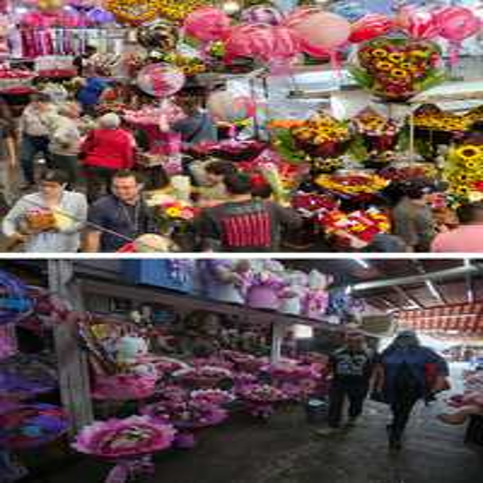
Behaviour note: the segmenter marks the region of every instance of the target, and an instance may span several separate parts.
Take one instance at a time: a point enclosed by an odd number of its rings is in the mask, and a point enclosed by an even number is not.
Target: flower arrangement
[[[158,378],[157,376],[145,375],[131,373],[129,374],[101,375],[96,377],[92,394],[95,399],[102,400],[116,400],[120,401],[133,400],[140,400],[151,396],[154,394]]]
[[[280,389],[272,385],[256,383],[239,387],[237,391],[240,398],[244,402],[249,413],[255,417],[265,419],[269,418],[274,411],[274,405],[282,402],[287,401],[287,395]]]
[[[434,164],[414,163],[401,163],[386,167],[379,171],[379,175],[384,178],[393,181],[405,181],[420,178],[433,178],[437,176],[437,170]]]
[[[466,143],[452,147],[449,152],[443,174],[444,178],[449,184],[449,192],[456,200],[458,204],[467,201],[473,201],[482,200],[483,160],[483,146],[475,144]]]
[[[334,210],[337,208],[338,204],[336,200],[330,195],[313,193],[307,193],[299,192],[292,197],[291,202],[292,207],[299,211],[303,216],[312,217],[316,214],[322,212]]]
[[[231,371],[225,368],[211,366],[206,366],[179,370],[173,373],[173,378],[180,381],[185,384],[199,388],[211,388],[216,386],[225,380],[232,379],[233,375]]]
[[[233,402],[235,399],[235,395],[232,393],[227,391],[216,389],[207,389],[205,390],[197,390],[190,392],[190,399],[197,404],[202,405],[207,405],[221,406],[221,407]]]
[[[14,450],[29,449],[35,448],[49,443],[59,438],[67,432],[68,428],[68,420],[63,410],[57,406],[41,403],[36,404],[29,404],[16,406],[4,413],[0,414],[0,447],[7,447]]]
[[[37,76],[34,72],[24,69],[14,69],[10,68],[5,65],[0,65],[0,91],[4,93],[12,93],[25,91],[29,91],[33,80]]]
[[[338,170],[343,169],[345,165],[345,161],[343,157],[337,157],[335,158],[315,158],[311,159],[311,169],[312,173],[316,174],[325,173],[333,173]]]
[[[207,70],[207,66],[202,59],[196,57],[192,57],[184,55],[178,52],[169,52],[163,56],[163,61],[174,65],[180,69],[186,76],[192,76],[203,73]]]
[[[327,233],[334,236],[344,245],[351,244],[353,237],[365,243],[370,243],[377,234],[389,232],[391,227],[389,217],[376,209],[371,208],[365,211],[361,210],[347,214],[336,210],[324,215],[319,219]]]
[[[315,180],[316,184],[323,189],[343,197],[354,197],[362,195],[372,195],[378,192],[387,186],[389,181],[377,175],[361,173],[353,173],[355,174],[339,175],[319,175]]]
[[[425,90],[444,81],[445,76],[441,67],[441,51],[439,45],[433,42],[424,40],[415,40],[405,37],[380,36],[360,45],[357,55],[357,65],[350,66],[350,73],[357,82],[377,96],[389,101],[405,101]]]
[[[169,448],[173,442],[176,432],[172,425],[161,423],[147,416],[139,416],[135,415],[124,419],[114,419],[96,422],[83,428],[74,442],[73,447],[80,452],[104,458],[115,459],[149,454]]]
[[[294,138],[296,146],[303,151],[312,156],[321,158],[336,157],[340,155],[346,148],[346,144],[350,139],[350,133],[348,123],[339,121],[325,113],[318,113],[309,119],[301,126],[291,129],[291,133]]]
[[[438,106],[430,104],[420,106],[415,112],[412,121],[415,127],[432,131],[459,132],[467,131],[474,122],[477,121],[478,111],[473,110],[461,115],[441,110]]]

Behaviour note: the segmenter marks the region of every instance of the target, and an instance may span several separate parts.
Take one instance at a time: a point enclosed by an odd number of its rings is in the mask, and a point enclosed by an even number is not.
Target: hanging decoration
[[[207,102],[207,107],[212,116],[219,121],[234,122],[246,119],[254,116],[256,111],[256,106],[255,102],[252,98],[245,96],[237,96],[228,91],[216,91],[209,96]]]
[[[158,15],[158,0],[106,0],[106,9],[112,13],[120,23],[136,26],[155,20]]]
[[[203,42],[207,42],[220,40],[226,37],[229,32],[231,21],[230,17],[226,15],[223,11],[215,7],[202,7],[191,12],[186,18],[183,25],[183,29],[187,35]]]
[[[244,10],[241,15],[241,22],[249,24],[266,24],[274,26],[279,25],[283,20],[284,16],[281,11],[274,7],[269,5],[262,5],[258,6],[253,6]]]
[[[348,40],[353,43],[358,43],[370,40],[376,37],[387,34],[394,26],[394,21],[382,14],[367,14],[351,25],[351,34]]]

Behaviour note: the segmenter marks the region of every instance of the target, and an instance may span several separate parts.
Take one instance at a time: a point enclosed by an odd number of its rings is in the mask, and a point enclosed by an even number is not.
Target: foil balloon
[[[362,3],[354,0],[350,0],[346,1],[338,2],[331,6],[331,11],[345,18],[350,22],[354,22],[358,20],[368,13],[368,11]]]
[[[351,34],[348,40],[353,43],[358,43],[370,40],[376,37],[387,34],[394,26],[394,22],[386,16],[381,14],[368,14],[351,25]]]
[[[270,61],[273,50],[273,35],[271,26],[263,24],[253,24],[249,25],[240,25],[232,28],[225,44],[225,62],[230,63],[236,58],[254,58],[266,62]]]
[[[246,96],[235,95],[228,91],[216,91],[209,96],[207,102],[207,107],[211,115],[218,121],[234,122],[246,119],[254,116],[256,109],[255,101],[251,98]]]
[[[86,18],[91,24],[98,25],[106,24],[115,22],[115,18],[112,13],[102,8],[96,8],[89,10],[86,14]]]
[[[172,23],[167,20],[156,20],[154,23],[144,26],[138,28],[136,34],[138,43],[148,49],[160,50],[166,53],[175,49],[179,39],[178,28]]]
[[[439,28],[433,13],[425,10],[417,10],[412,7],[403,7],[396,17],[397,24],[413,38],[418,39],[435,39],[439,34]]]
[[[190,13],[184,21],[183,27],[187,35],[204,42],[208,42],[220,40],[227,36],[230,28],[231,20],[222,10],[214,7],[202,7]]]
[[[148,94],[159,98],[171,96],[180,90],[183,86],[185,82],[185,76],[180,70],[168,64],[149,64],[142,69],[138,74],[137,79],[137,85],[142,91]]]
[[[251,7],[243,11],[241,15],[241,20],[243,23],[254,24],[258,23],[271,25],[275,26],[280,24],[283,19],[283,14],[276,8],[272,6],[268,5],[260,5]]]

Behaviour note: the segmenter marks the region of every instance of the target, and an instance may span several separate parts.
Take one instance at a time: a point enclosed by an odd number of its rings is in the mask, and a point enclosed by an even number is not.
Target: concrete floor
[[[464,427],[450,427],[439,422],[423,407],[417,408],[409,428],[405,448],[395,456],[388,452],[385,439],[386,406],[370,403],[365,410],[365,414],[358,426],[339,435],[325,438],[314,435],[314,427],[306,424],[301,408],[281,410],[266,424],[254,421],[243,415],[237,415],[221,426],[206,430],[202,433],[197,447],[187,451],[167,451],[156,458],[156,475],[150,482],[194,483],[217,482],[331,482],[335,483],[370,482],[374,483],[383,482],[482,482],[482,449],[469,447],[463,444]],[[92,459],[75,459],[72,465],[58,466],[42,475],[30,476],[33,482],[103,482],[109,467]]]

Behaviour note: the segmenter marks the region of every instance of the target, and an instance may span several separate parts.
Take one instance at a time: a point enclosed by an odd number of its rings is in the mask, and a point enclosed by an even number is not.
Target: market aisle
[[[321,438],[314,435],[311,426],[307,425],[300,409],[278,412],[268,424],[255,423],[244,416],[235,417],[227,424],[209,429],[202,434],[199,446],[189,451],[170,451],[158,457],[156,478],[152,482],[408,482],[482,482],[482,468],[481,449],[468,448],[462,443],[464,428],[447,426],[433,419],[425,408],[418,409],[409,429],[409,436],[404,450],[397,456],[389,455],[384,437],[384,427],[386,420],[386,408],[372,403],[367,409],[365,417],[359,426],[336,437]],[[41,482],[103,482],[107,468],[90,459],[81,461],[76,465],[45,477]]]

